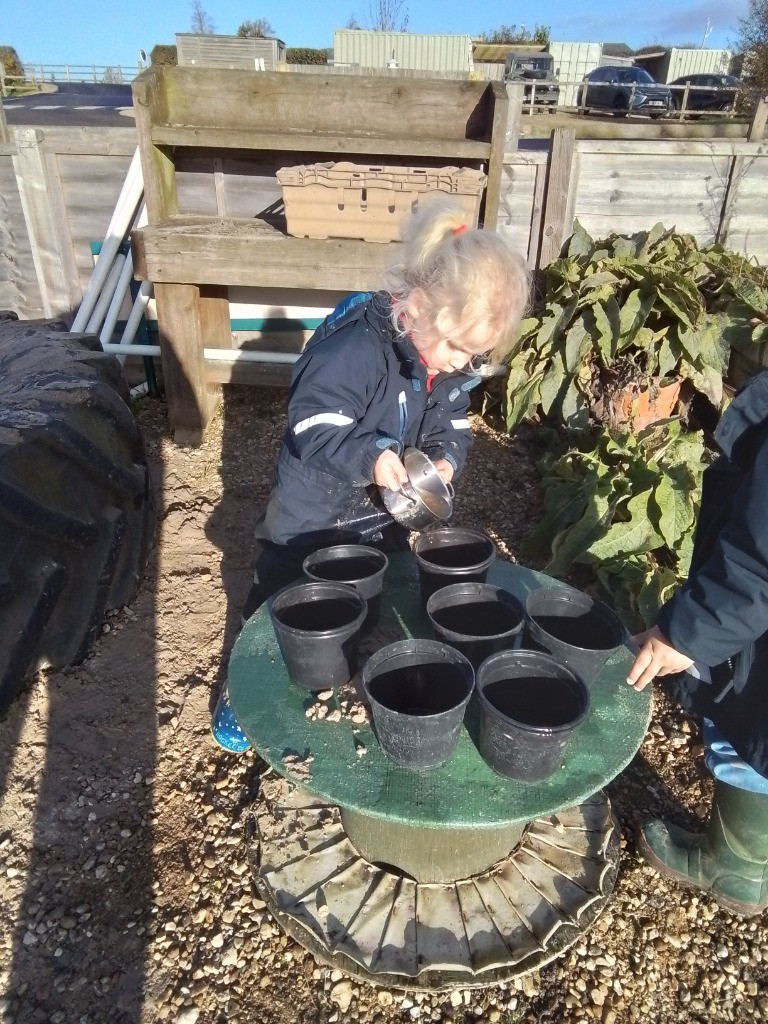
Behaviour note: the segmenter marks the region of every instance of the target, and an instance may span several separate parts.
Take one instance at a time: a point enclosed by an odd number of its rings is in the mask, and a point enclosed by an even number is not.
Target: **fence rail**
[[[5,96],[15,83],[19,87],[37,90],[44,83],[71,82],[88,82],[100,84],[120,84],[130,82],[142,70],[142,66],[102,65],[50,64],[24,62],[24,76],[13,76],[5,74],[0,64],[0,92]]]

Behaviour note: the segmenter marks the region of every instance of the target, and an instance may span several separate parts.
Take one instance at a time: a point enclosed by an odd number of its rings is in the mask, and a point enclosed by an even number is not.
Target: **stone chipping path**
[[[516,981],[484,988],[422,993],[376,987],[319,964],[272,921],[251,880],[253,818],[250,810],[264,766],[252,752],[237,757],[220,750],[210,738],[209,721],[249,581],[251,522],[267,495],[284,421],[285,391],[234,388],[200,449],[177,449],[168,434],[162,404],[146,403],[139,411],[161,506],[157,549],[136,601],[111,615],[83,665],[36,675],[0,726],[0,1021],[4,1024],[236,1024],[332,1024],[349,1021],[371,1024],[417,1021],[523,1024],[596,1021],[606,1024],[712,1024],[768,1020],[768,920],[743,921],[719,910],[710,899],[669,886],[634,856],[631,840],[635,823],[647,814],[667,814],[683,826],[695,826],[705,816],[712,787],[704,772],[698,729],[657,695],[651,728],[636,759],[608,790],[621,827],[621,866],[614,894],[591,930],[555,962]],[[474,417],[476,447],[458,491],[455,522],[478,525],[494,537],[502,557],[511,557],[540,510],[536,479],[523,438],[512,440]]]

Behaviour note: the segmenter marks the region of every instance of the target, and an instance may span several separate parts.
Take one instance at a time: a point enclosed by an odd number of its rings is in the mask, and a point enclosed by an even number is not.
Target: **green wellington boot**
[[[730,911],[743,916],[754,916],[768,907],[768,795],[756,794],[715,781],[714,799],[709,823],[704,834],[693,834],[658,819],[649,820],[642,825],[637,840],[638,853],[662,875],[684,884],[711,892],[718,904]]]

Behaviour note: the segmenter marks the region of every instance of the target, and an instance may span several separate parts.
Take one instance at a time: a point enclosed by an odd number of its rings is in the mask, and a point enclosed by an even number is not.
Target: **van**
[[[559,96],[559,83],[554,70],[554,58],[548,51],[535,52],[510,50],[505,58],[504,82],[524,81],[525,85],[524,92],[524,101],[536,105],[545,105],[549,106],[557,104]]]

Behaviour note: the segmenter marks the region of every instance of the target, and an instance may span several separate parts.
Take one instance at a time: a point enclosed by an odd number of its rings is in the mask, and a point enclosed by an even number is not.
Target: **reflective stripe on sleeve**
[[[297,435],[318,424],[325,424],[337,426],[345,426],[353,423],[354,421],[351,417],[338,413],[326,412],[328,413],[320,413],[300,421],[293,429],[293,433]]]
[[[457,430],[470,429],[470,424],[468,419],[464,418],[465,419],[453,419],[450,421],[453,428]]]

